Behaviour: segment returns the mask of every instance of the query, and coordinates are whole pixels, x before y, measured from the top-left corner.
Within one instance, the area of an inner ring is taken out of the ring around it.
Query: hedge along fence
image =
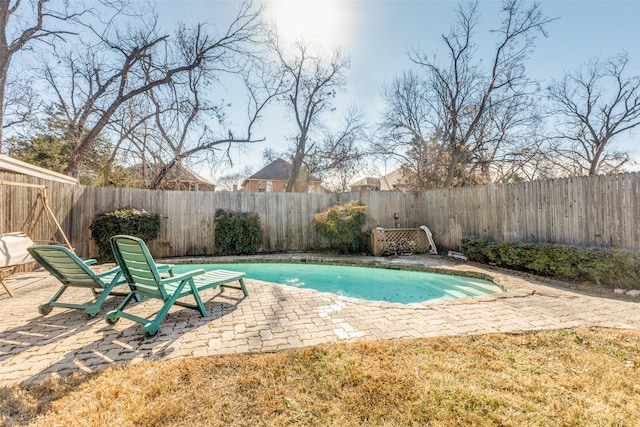
[[[221,255],[239,255],[256,254],[261,239],[260,224],[260,219],[258,215],[254,213],[232,212],[221,209],[217,209],[215,217],[216,228],[215,237],[216,254]]]
[[[640,289],[640,252],[634,252],[612,248],[583,248],[572,246],[556,244],[523,242],[496,242],[480,238],[469,238],[462,241],[462,251],[470,260],[502,267],[565,280],[590,282],[629,289]]]
[[[124,209],[104,213],[96,216],[89,227],[91,231],[92,238],[99,248],[99,253],[97,259],[100,262],[115,261],[111,246],[110,238],[116,235],[128,235],[140,238],[146,242],[150,242],[158,236],[160,231],[160,221],[158,215],[135,209]]]
[[[315,230],[327,240],[331,249],[343,254],[356,253],[360,253],[364,250],[365,244],[363,240],[364,235],[362,230],[366,223],[366,207],[354,201],[333,206],[313,217],[312,224]]]
[[[638,173],[541,181],[514,184],[480,186],[407,193],[395,192],[358,192],[335,194],[240,193],[163,191],[134,189],[91,188],[58,183],[51,183],[0,172],[0,180],[43,183],[49,186],[50,204],[79,255],[85,257],[96,257],[99,251],[90,236],[89,226],[96,215],[117,209],[134,208],[160,215],[161,224],[160,236],[149,244],[155,257],[215,254],[215,210],[222,209],[238,212],[254,212],[260,217],[262,237],[258,252],[299,251],[327,248],[327,243],[311,226],[312,217],[339,202],[358,201],[365,205],[368,218],[366,228],[377,226],[394,228],[393,214],[398,211],[400,227],[406,228],[427,225],[432,232],[437,247],[441,250],[460,250],[461,238],[475,236],[500,241],[525,241],[568,244],[576,246],[618,248],[640,251],[640,177]],[[0,186],[0,232],[18,231],[36,193],[30,188]]]

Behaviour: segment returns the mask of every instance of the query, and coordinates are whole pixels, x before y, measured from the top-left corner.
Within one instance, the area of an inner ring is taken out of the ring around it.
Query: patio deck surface
[[[38,314],[37,305],[48,301],[60,284],[46,272],[18,273],[7,279],[16,296],[12,298],[0,287],[0,385],[6,386],[84,371],[91,372],[112,366],[143,361],[244,353],[267,352],[340,341],[392,339],[401,339],[470,334],[507,333],[588,326],[620,328],[640,328],[640,299],[623,298],[612,294],[592,295],[517,275],[438,257],[414,255],[394,258],[360,257],[361,262],[415,265],[488,274],[507,291],[501,294],[451,301],[435,301],[414,305],[371,302],[249,279],[245,281],[250,295],[245,298],[241,291],[227,290],[221,294],[216,290],[208,290],[202,295],[210,315],[204,319],[195,311],[176,306],[170,310],[157,339],[143,340],[141,325],[124,319],[110,326],[101,317],[121,301],[121,297],[109,297],[97,318],[86,321],[82,311],[55,307],[47,317]],[[157,299],[135,304],[134,312],[147,317],[160,308]],[[66,292],[62,299],[79,303],[91,300],[87,289],[73,289]],[[278,260],[300,261],[313,256],[315,260],[327,258],[316,255],[295,254],[272,257]]]

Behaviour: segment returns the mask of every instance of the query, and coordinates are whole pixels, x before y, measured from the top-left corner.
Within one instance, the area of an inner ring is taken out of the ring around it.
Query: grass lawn
[[[141,363],[132,366],[111,368],[95,374],[74,376],[23,386],[0,389],[0,424],[46,426],[227,426],[259,426],[302,425],[335,426],[367,425],[404,426],[640,426],[640,330],[584,329],[506,335],[502,334],[398,341],[367,342],[318,346],[269,354],[241,355]]]

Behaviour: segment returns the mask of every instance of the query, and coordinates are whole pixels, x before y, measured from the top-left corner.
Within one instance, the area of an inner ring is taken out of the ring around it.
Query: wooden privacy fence
[[[97,253],[88,231],[89,226],[95,215],[115,209],[131,207],[159,214],[161,219],[161,235],[148,244],[155,257],[167,257],[191,255],[211,255],[215,253],[215,213],[218,208],[239,212],[256,212],[259,216],[262,229],[262,243],[259,251],[267,252],[311,250],[319,246],[318,238],[310,225],[312,216],[336,202],[336,195],[326,194],[244,193],[234,192],[204,192],[160,191],[133,189],[82,188],[80,195],[71,210],[70,234],[77,242],[79,253],[87,253],[93,256]]]
[[[475,186],[410,193],[392,192],[378,192],[344,193],[339,195],[340,200],[359,200],[367,206],[367,212],[381,228],[394,228],[394,213],[398,211],[400,227],[418,227],[425,224],[431,230],[438,249],[459,249],[460,239],[468,236],[483,237],[501,241],[523,240],[537,242],[563,243],[580,246],[617,247],[640,251],[640,172],[605,176],[581,177],[497,185]]]
[[[79,255],[83,257],[96,257],[97,249],[90,236],[89,226],[95,215],[117,209],[131,207],[159,214],[162,224],[160,237],[149,244],[154,256],[161,257],[195,255],[212,255],[215,251],[214,216],[217,209],[258,213],[263,230],[262,252],[302,251],[322,248],[326,243],[311,229],[311,220],[315,214],[341,201],[358,200],[367,206],[367,232],[376,227],[395,228],[394,214],[398,213],[398,224],[404,228],[429,227],[439,250],[459,249],[460,239],[468,236],[485,237],[497,240],[520,240],[563,243],[581,246],[619,247],[640,251],[640,175],[636,173],[527,182],[514,184],[478,186],[417,192],[358,192],[335,194],[312,194],[162,191],[130,189],[93,188],[45,181],[0,172],[0,180],[47,184],[52,209]],[[0,186],[0,233],[18,231],[37,194],[32,188]],[[48,231],[36,229],[36,239]]]

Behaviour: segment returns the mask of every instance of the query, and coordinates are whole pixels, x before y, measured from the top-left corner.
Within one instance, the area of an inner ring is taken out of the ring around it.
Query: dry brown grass
[[[318,425],[327,426],[378,425],[402,426],[419,425],[456,426],[640,426],[640,330],[577,329],[512,335],[489,335],[402,341],[367,342],[352,344],[324,345],[272,354],[242,355],[143,363],[126,367],[114,367],[98,374],[69,377],[26,386],[0,389],[0,421],[8,425],[59,426],[77,425],[158,426],[201,426]]]

